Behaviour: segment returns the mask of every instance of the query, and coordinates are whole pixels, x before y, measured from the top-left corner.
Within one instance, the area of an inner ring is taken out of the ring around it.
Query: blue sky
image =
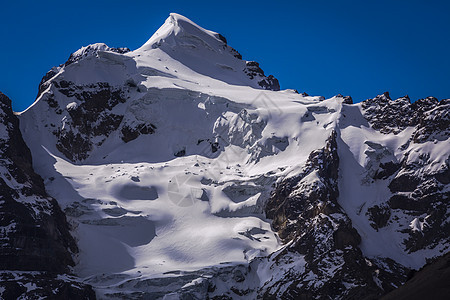
[[[386,91],[390,91],[392,98],[407,94],[414,100],[432,95],[439,99],[450,98],[450,1],[419,1],[415,0],[377,1],[235,1],[141,1],[137,0],[121,1],[114,0],[102,1],[29,1],[18,0],[2,2],[0,24],[0,90],[12,98],[14,111],[22,111],[34,101],[41,78],[51,67],[65,62],[71,53],[90,43],[103,42],[112,47],[128,47],[133,50],[143,44],[162,24],[171,11],[184,15],[203,27],[221,33],[228,39],[228,43],[242,54],[244,59],[258,61],[267,74],[273,74],[279,79],[282,88],[294,88],[302,92],[329,97],[339,93],[352,96],[355,101],[361,101]]]

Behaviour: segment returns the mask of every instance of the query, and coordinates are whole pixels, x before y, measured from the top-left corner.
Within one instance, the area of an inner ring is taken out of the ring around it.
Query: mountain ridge
[[[431,97],[411,103],[406,97],[392,101],[387,93],[354,105],[350,98],[339,95],[328,99],[300,94],[291,90],[279,91],[279,84],[273,77],[265,76],[257,63],[244,61],[221,35],[204,29],[180,15],[171,14],[162,27],[140,49],[110,48],[104,44],[93,44],[74,52],[66,63],[52,69],[42,79],[35,103],[19,115],[21,133],[33,156],[33,167],[44,180],[47,192],[57,201],[66,215],[80,250],[74,270],[83,283],[93,285],[98,298],[161,298],[165,296],[221,299],[330,298],[373,299],[392,291],[406,281],[409,270],[419,268],[429,259],[447,253],[450,246],[448,237],[449,157],[449,102]]]

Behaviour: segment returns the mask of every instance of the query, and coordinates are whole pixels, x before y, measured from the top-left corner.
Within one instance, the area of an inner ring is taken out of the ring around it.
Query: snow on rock
[[[0,92],[0,113],[3,117],[0,121],[0,128],[3,134],[0,140],[0,263],[0,298],[5,299],[26,299],[56,296],[63,297],[71,294],[93,299],[94,293],[91,287],[80,283],[73,289],[71,281],[57,280],[53,274],[62,273],[68,273],[71,267],[75,265],[72,255],[79,251],[76,243],[69,231],[70,227],[57,202],[47,194],[41,177],[33,171],[31,153],[23,139],[19,127],[19,121],[12,111],[10,99]]]
[[[392,101],[385,94],[363,102],[355,106],[344,106],[340,123],[340,138],[341,177],[340,184],[341,198],[340,203],[351,218],[354,226],[362,237],[361,249],[366,256],[385,256],[410,268],[420,268],[425,262],[427,258],[439,255],[448,251],[449,241],[443,232],[447,232],[449,227],[447,212],[448,202],[448,177],[449,143],[448,134],[442,124],[448,124],[448,117],[443,112],[435,120],[436,124],[441,124],[428,132],[429,137],[440,135],[440,138],[430,141],[418,140],[414,138],[425,124],[421,122],[421,114],[428,114],[428,111],[446,111],[446,99],[439,102],[432,99],[420,100],[411,104],[404,98]],[[420,232],[409,226],[417,218],[423,222],[426,217],[433,225]],[[366,147],[362,147],[361,141],[365,141]]]
[[[242,56],[234,49],[228,45],[226,39],[218,33],[204,29],[185,17],[175,13],[171,13],[169,17],[165,22],[142,47],[135,51],[145,56],[150,51],[154,49],[159,49],[163,51],[171,57],[197,73],[204,75],[235,85],[245,85],[272,90],[280,90],[278,80],[271,75],[267,77],[264,74],[258,63],[251,61],[247,62],[242,60]]]
[[[98,55],[99,51],[107,51],[119,53],[125,53],[131,51],[127,48],[111,48],[106,45],[107,44],[101,43],[95,43],[97,44],[93,44],[83,47],[71,54],[68,60],[65,64],[67,67],[67,65],[78,61],[86,57]]]
[[[0,271],[0,297],[4,299],[69,299],[73,298],[80,299],[97,299],[94,290],[88,285],[82,283],[77,277],[69,275],[60,275],[31,271]]]
[[[448,101],[429,98],[412,103],[406,97],[393,101],[387,93],[354,105],[351,98],[338,95],[329,99],[301,94],[293,90],[279,91],[277,79],[265,75],[258,63],[244,60],[220,34],[202,28],[183,16],[171,14],[161,28],[139,49],[131,51],[110,48],[103,44],[95,44],[76,51],[66,64],[54,68],[42,78],[36,103],[19,115],[22,133],[35,159],[32,164],[43,178],[49,194],[59,202],[70,222],[80,250],[74,270],[84,281],[94,286],[100,298],[221,297],[251,299],[256,297],[309,298],[330,295],[335,298],[379,297],[403,283],[409,269],[422,267],[427,259],[441,255],[449,249],[448,230],[449,162]]]

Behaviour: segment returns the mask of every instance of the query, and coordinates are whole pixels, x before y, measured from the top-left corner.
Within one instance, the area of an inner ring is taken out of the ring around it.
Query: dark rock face
[[[340,94],[336,95],[336,97],[341,98],[343,98],[343,103],[346,104],[353,104],[353,100],[351,96],[344,96]]]
[[[87,300],[96,299],[95,293],[91,286],[83,284],[76,280],[76,278],[66,275],[64,279],[59,279],[55,274],[47,273],[31,273],[9,272],[2,272],[0,275],[0,288],[3,288],[3,293],[0,292],[1,299],[9,300],[22,299],[76,299]]]
[[[278,80],[272,75],[270,75],[266,77],[263,70],[259,67],[259,63],[258,63],[254,61],[247,61],[246,63],[246,67],[243,71],[252,79],[259,77],[263,79],[257,82],[263,88],[267,90],[279,91],[280,90],[280,86]]]
[[[186,150],[187,149],[183,148],[178,151],[174,153],[175,158],[176,157],[180,157],[185,156],[186,152]]]
[[[370,224],[373,228],[377,230],[386,226],[391,216],[391,209],[389,206],[385,205],[375,205],[375,206],[368,208],[368,212],[367,213],[368,217],[371,222]]]
[[[410,108],[410,100],[408,97],[400,98],[393,102],[387,92],[372,99],[365,100],[362,104],[362,106],[365,111],[364,115],[374,129],[378,130],[383,133],[392,133],[397,134],[410,125],[412,121],[410,117],[412,112]]]
[[[334,131],[323,149],[312,152],[304,169],[298,176],[284,180],[278,184],[266,206],[267,217],[273,219],[273,226],[285,242],[291,242],[282,252],[273,255],[271,268],[283,274],[279,280],[270,280],[266,282],[261,292],[263,299],[312,299],[326,295],[331,298],[362,299],[373,299],[394,288],[405,280],[407,269],[389,259],[377,261],[364,257],[359,247],[361,238],[337,202],[339,192],[337,183],[338,179],[339,158],[337,152],[336,134]],[[389,268],[380,268],[386,264],[390,264]]]
[[[69,232],[69,228],[64,215],[55,201],[46,194],[42,179],[32,170],[31,153],[22,138],[18,125],[18,119],[13,115],[10,100],[4,95],[0,93],[1,112],[4,117],[0,125],[8,134],[0,142],[0,149],[1,157],[4,162],[2,169],[8,182],[0,178],[0,185],[2,201],[1,225],[5,228],[2,233],[2,243],[0,263],[3,269],[16,270],[36,270],[60,272],[66,272],[69,265],[74,265],[70,252],[77,252],[77,247]],[[13,189],[14,180],[19,184]]]
[[[274,220],[272,224],[274,228],[279,232],[281,238],[285,240],[291,240],[297,232],[298,223],[303,223],[296,221],[296,223],[289,222],[288,220],[297,220],[298,215],[305,213],[311,204],[321,209],[310,211],[303,218],[309,219],[314,217],[321,213],[326,212],[329,214],[339,211],[336,205],[336,200],[338,196],[338,191],[336,183],[338,172],[339,159],[336,152],[335,132],[328,142],[325,148],[311,153],[307,163],[303,172],[295,177],[284,181],[278,185],[268,202],[266,208],[266,213],[267,217]],[[306,184],[301,184],[301,181],[313,172],[317,172],[321,179],[320,183]],[[295,197],[289,197],[292,191],[300,189],[305,192],[296,194]],[[322,202],[320,206],[318,202]]]
[[[421,113],[416,116],[417,124],[416,129],[413,135],[413,141],[416,143],[423,143],[427,141],[439,140],[443,140],[450,135],[450,99],[442,100],[438,103],[436,98],[430,96],[429,98],[418,100],[411,105],[412,109]]]
[[[426,152],[416,155],[413,150],[407,150],[401,162],[392,162],[382,163],[374,178],[388,180],[388,187],[393,195],[383,206],[369,208],[369,213],[372,226],[377,229],[385,226],[390,222],[396,220],[390,220],[391,215],[405,214],[414,220],[409,227],[401,229],[407,236],[404,242],[405,247],[410,253],[424,249],[432,249],[440,244],[448,245],[450,239],[447,234],[450,230],[449,213],[447,208],[450,194],[446,186],[450,181],[449,156],[439,170],[430,170],[430,166],[435,163]],[[445,140],[450,136],[450,103],[447,99],[439,102],[436,98],[430,97],[411,103],[407,97],[401,98],[394,101],[390,100],[387,93],[368,100],[363,103],[364,114],[370,125],[382,133],[392,133],[397,134],[409,127],[413,127],[414,129],[409,142],[404,146],[406,151],[411,143],[418,144],[429,142]]]
[[[227,39],[222,34],[218,33],[217,33],[216,37],[221,41],[224,43],[224,48],[227,48],[233,55],[235,57],[241,60],[242,60],[242,55],[235,49],[227,44]]]
[[[364,110],[364,115],[372,127],[382,133],[392,133],[397,134],[409,127],[416,127],[411,139],[416,143],[423,143],[427,141],[442,140],[450,135],[450,100],[446,99],[439,102],[436,98],[430,97],[411,103],[409,97],[400,98],[394,101],[390,100],[389,93],[385,93],[361,103]]]
[[[386,179],[388,178],[395,173],[399,169],[401,165],[398,163],[390,161],[391,162],[381,163],[380,162],[379,168],[375,173],[373,178],[376,179]]]
[[[409,173],[402,173],[394,178],[389,185],[389,189],[393,192],[410,192],[414,191],[420,182],[420,179],[414,176],[413,174]]]
[[[47,104],[49,110],[54,112],[57,116],[55,123],[47,124],[56,138],[56,148],[67,158],[73,162],[85,160],[91,154],[92,150],[101,146],[110,134],[117,131],[122,141],[126,143],[135,139],[140,135],[153,134],[157,127],[151,123],[143,123],[137,120],[124,120],[123,112],[119,106],[127,101],[131,90],[135,91],[137,87],[131,80],[123,85],[114,86],[106,82],[99,82],[81,85],[64,79],[60,76],[55,77],[57,71],[51,70],[44,76],[39,87],[39,93],[46,91],[43,95],[41,101]],[[65,99],[63,102],[56,99]],[[79,60],[87,56],[82,56]]]
[[[150,123],[151,124],[146,124],[142,123],[133,128],[127,125],[124,125],[121,130],[121,136],[122,140],[126,143],[135,139],[139,136],[143,134],[152,134],[156,131],[156,126]]]
[[[117,105],[126,101],[126,95],[123,90],[111,86],[107,83],[99,83],[86,86],[79,86],[64,80],[59,81],[54,80],[53,84],[59,93],[75,100],[65,108],[69,116],[64,122],[64,126],[56,128],[53,133],[58,139],[56,146],[59,151],[72,161],[82,160],[87,158],[94,145],[100,146],[108,135],[113,131],[117,130],[122,121],[123,116],[112,113],[111,110]],[[46,100],[50,107],[54,108],[57,113],[62,110],[57,103],[52,101],[52,97],[50,94]],[[101,138],[94,144],[92,141],[94,137]]]
[[[440,249],[441,254],[449,250],[450,238],[448,234],[450,230],[448,203],[450,196],[447,185],[450,181],[449,161],[450,157],[446,156],[444,163],[439,162],[440,166],[438,169],[431,167],[437,164],[426,149],[420,153],[409,146],[421,147],[425,143],[447,140],[450,135],[450,100],[443,100],[439,102],[436,98],[430,97],[411,103],[407,97],[401,98],[394,101],[390,100],[389,95],[385,93],[372,99],[366,100],[362,105],[365,116],[372,128],[386,134],[391,133],[397,134],[409,127],[414,128],[408,142],[399,149],[405,150],[404,157],[398,162],[393,161],[380,164],[373,178],[387,181],[388,187],[392,195],[385,203],[369,208],[367,213],[372,226],[377,230],[390,224],[400,223],[398,218],[403,218],[409,220],[407,226],[400,226],[399,231],[406,235],[402,243],[408,253],[429,249]]]
[[[2,135],[0,139],[0,151],[1,161],[0,170],[4,176],[0,181],[0,266],[1,270],[33,271],[48,272],[34,275],[36,280],[51,284],[47,280],[48,274],[65,273],[69,272],[69,267],[75,265],[71,255],[78,251],[75,241],[69,232],[69,226],[63,213],[55,200],[47,195],[42,179],[33,171],[31,153],[23,140],[19,127],[19,121],[12,111],[11,102],[4,94],[0,93],[0,113],[2,117],[0,124]],[[7,272],[2,274],[0,286],[5,287],[8,292],[13,294],[3,295],[4,299],[12,299],[15,292],[22,294],[21,289],[19,282],[14,278],[9,278]],[[69,284],[65,289],[69,292],[73,289]],[[47,294],[52,290],[46,290]]]
[[[242,55],[235,49],[231,47],[230,46],[230,50],[234,57],[238,58],[238,59],[242,60]]]
[[[450,294],[450,287],[448,283],[450,282],[450,253],[448,253],[430,262],[412,276],[404,285],[381,298],[383,300],[400,300],[429,299],[447,299]]]
[[[57,115],[61,115],[61,124],[49,124],[54,127],[53,134],[57,137],[56,148],[70,160],[75,162],[83,160],[87,158],[94,147],[101,146],[108,136],[113,132],[119,130],[123,141],[128,142],[136,138],[142,134],[151,134],[155,132],[156,128],[153,124],[126,124],[123,120],[123,115],[114,113],[112,110],[121,104],[125,103],[128,98],[128,90],[133,87],[126,86],[120,87],[112,86],[105,82],[99,82],[94,84],[84,85],[77,85],[72,82],[55,78],[42,84],[51,90],[44,95],[42,100],[47,103],[50,110],[54,110]],[[63,95],[72,101],[65,107],[60,107],[59,102],[55,100],[55,93]],[[41,91],[46,88],[40,88]]]
[[[267,90],[279,91],[280,89],[279,81],[273,75],[269,75],[264,79],[258,82],[258,84],[262,87]]]

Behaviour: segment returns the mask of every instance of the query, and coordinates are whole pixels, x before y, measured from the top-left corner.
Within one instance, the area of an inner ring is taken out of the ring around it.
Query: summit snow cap
[[[203,28],[187,18],[179,14],[171,13],[164,23],[152,36],[140,49],[142,50],[158,48],[163,43],[173,46],[180,44],[186,44],[187,40],[194,43],[190,46],[194,46],[195,42],[203,42],[205,46],[214,48],[223,46],[227,42],[220,34]]]
[[[272,76],[266,76],[262,69],[252,63],[248,64],[237,51],[227,44],[227,40],[219,33],[205,29],[185,17],[175,13],[171,13],[164,23],[143,46],[133,52],[139,60],[148,62],[150,57],[156,58],[162,61],[175,61],[188,68],[185,73],[194,71],[195,73],[233,85],[249,86],[257,89],[279,90],[280,86],[277,79]],[[180,74],[177,69],[176,77]]]
[[[103,43],[95,43],[87,46],[82,47],[78,50],[71,54],[68,60],[65,64],[67,65],[80,60],[86,57],[98,55],[96,54],[100,51],[106,51],[119,53],[121,54],[126,53],[130,51],[130,49],[125,47],[121,48],[114,48],[110,47]]]

